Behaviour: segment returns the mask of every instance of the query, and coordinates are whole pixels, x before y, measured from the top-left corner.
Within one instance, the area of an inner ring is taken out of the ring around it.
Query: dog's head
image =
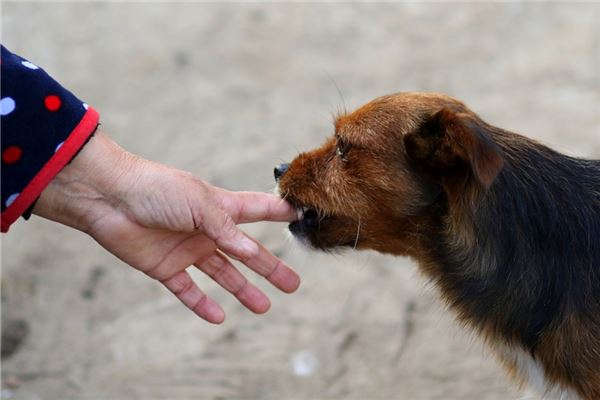
[[[299,155],[289,164],[283,164],[275,168],[275,177],[278,182],[281,196],[298,209],[298,220],[290,224],[289,229],[298,238],[316,248],[325,250],[342,247],[350,247],[402,254],[408,253],[415,235],[422,234],[420,228],[431,215],[426,210],[443,197],[447,203],[450,196],[466,196],[468,192],[487,190],[504,164],[500,152],[486,131],[486,125],[461,102],[441,94],[401,93],[376,99],[350,114],[339,116],[335,122],[335,133],[319,148]]]

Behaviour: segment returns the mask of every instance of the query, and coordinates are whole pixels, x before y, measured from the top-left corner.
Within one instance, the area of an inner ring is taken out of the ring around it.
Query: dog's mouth
[[[299,206],[301,207],[296,207],[296,217],[299,218],[295,221],[301,221],[306,218],[310,220],[318,217],[319,216],[319,212],[314,208],[305,206]]]
[[[297,219],[289,224],[288,228],[295,238],[304,244],[311,248],[327,251],[336,248],[347,246],[352,246],[356,247],[357,239],[361,226],[349,217],[329,212],[320,208],[300,202],[296,199],[287,197],[286,200],[295,208]]]
[[[289,224],[288,228],[295,236],[307,236],[318,231],[323,220],[327,218],[326,214],[324,212],[313,206],[305,204],[295,199],[286,198],[287,201],[295,208],[297,219]]]
[[[311,207],[305,206],[296,207],[297,220],[291,223],[290,225],[296,224],[300,224],[304,225],[308,228],[318,228],[319,223],[322,218],[317,210],[317,209]]]

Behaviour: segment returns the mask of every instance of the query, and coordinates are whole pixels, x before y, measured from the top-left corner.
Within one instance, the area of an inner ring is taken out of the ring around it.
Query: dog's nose
[[[274,177],[277,182],[289,168],[289,163],[284,163],[277,165],[274,169]]]

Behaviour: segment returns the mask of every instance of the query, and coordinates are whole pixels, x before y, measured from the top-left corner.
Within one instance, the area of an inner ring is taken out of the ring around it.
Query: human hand
[[[270,308],[270,302],[266,295],[247,280],[230,261],[229,257],[237,259],[281,290],[290,293],[296,290],[300,282],[298,275],[283,262],[254,240],[238,229],[237,224],[260,221],[290,221],[295,219],[294,209],[279,198],[265,193],[233,192],[215,187],[185,172],[145,160],[126,152],[99,131],[67,167],[63,169],[43,192],[34,209],[35,214],[57,221],[88,233],[107,250],[134,268],[159,281],[200,317],[212,323],[221,323],[225,317],[223,310],[196,285],[186,270],[193,265],[205,273],[233,295],[246,307],[256,313],[264,313]]]

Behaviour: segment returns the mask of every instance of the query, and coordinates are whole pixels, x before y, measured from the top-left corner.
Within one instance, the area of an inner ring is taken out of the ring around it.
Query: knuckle
[[[282,261],[281,260],[277,260],[277,262],[273,268],[269,271],[266,273],[265,278],[268,279],[272,277],[278,270],[284,267],[284,265]]]
[[[192,310],[196,312],[197,312],[202,309],[202,308],[206,303],[208,300],[208,296],[204,293],[200,293],[199,297],[198,298],[190,308]]]
[[[232,294],[236,297],[239,297],[242,292],[248,287],[249,283],[250,282],[246,279],[245,278],[236,289],[232,290]]]
[[[227,270],[228,264],[222,257],[218,256],[213,256],[210,261],[210,264],[211,262],[213,268],[213,272],[212,277],[216,280],[218,281],[225,274]]]

